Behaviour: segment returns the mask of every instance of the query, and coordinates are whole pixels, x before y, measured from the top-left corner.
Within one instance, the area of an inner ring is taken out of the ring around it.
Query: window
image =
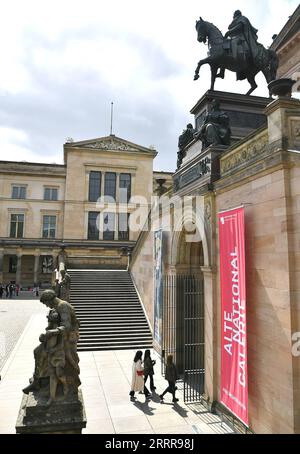
[[[108,196],[114,199],[115,201],[116,197],[116,174],[111,172],[107,172],[106,174],[105,172],[105,181],[104,196]]]
[[[127,213],[120,213],[119,215],[118,232],[119,234],[118,239],[121,240],[128,241],[129,239],[129,214]]]
[[[23,238],[24,228],[24,214],[11,214],[10,233],[10,237],[13,238]]]
[[[51,256],[42,256],[41,259],[41,264],[42,272],[43,274],[47,274],[52,273],[53,269],[54,271],[54,266],[53,257]]]
[[[101,195],[101,172],[91,171],[89,175],[89,201],[92,202],[96,202]]]
[[[106,240],[114,240],[115,238],[115,213],[104,213],[103,224],[103,239]]]
[[[43,235],[42,233],[43,238],[55,238],[56,234],[56,216],[50,215],[46,215],[44,216],[43,217]]]
[[[59,200],[58,199],[58,189],[56,188],[44,188],[44,200],[55,201]]]
[[[17,260],[18,262],[17,256],[13,255],[15,256],[9,256],[9,273],[15,274],[17,271]]]
[[[91,240],[99,240],[99,231],[97,223],[98,217],[101,214],[97,212],[89,212],[88,215],[88,239]]]
[[[13,186],[12,189],[12,198],[15,199],[26,199],[26,186]]]
[[[131,197],[131,175],[129,174],[120,174],[119,184],[120,192],[120,200],[118,200],[122,203],[128,203]]]

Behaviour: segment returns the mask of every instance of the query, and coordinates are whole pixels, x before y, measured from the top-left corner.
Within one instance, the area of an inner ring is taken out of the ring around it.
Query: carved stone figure
[[[177,154],[178,157],[177,162],[177,169],[179,169],[182,163],[183,158],[185,157],[185,153],[184,149],[194,138],[195,129],[194,129],[192,124],[188,124],[186,128],[179,137],[178,142],[178,148],[179,150]]]
[[[53,290],[45,290],[41,296],[40,301],[51,309],[48,316],[48,325],[44,333],[39,336],[40,344],[34,351],[35,367],[33,376],[30,380],[30,385],[23,389],[24,393],[34,392],[41,393],[48,392],[49,396],[48,405],[55,401],[59,395],[60,399],[64,399],[69,395],[77,395],[80,382],[79,375],[80,371],[79,366],[79,358],[77,352],[77,343],[79,336],[79,324],[74,309],[69,303],[58,298]]]
[[[213,90],[216,78],[219,77],[224,78],[226,69],[237,73],[237,80],[247,79],[251,86],[246,95],[250,95],[257,87],[255,80],[255,76],[262,71],[268,83],[276,79],[276,75],[278,67],[278,58],[275,51],[266,48],[261,44],[257,42],[257,30],[253,27],[248,19],[238,10],[234,14],[233,22],[229,26],[228,30],[224,37],[219,29],[213,24],[202,19],[196,21],[197,38],[199,42],[204,43],[208,42],[208,46],[209,50],[207,58],[200,60],[195,71],[194,80],[199,79],[199,71],[202,65],[209,64],[211,68],[211,90]]]
[[[229,122],[229,118],[226,112],[220,110],[220,104],[218,100],[213,100],[210,112],[209,111],[205,117],[204,122],[199,132],[195,133],[194,137],[196,140],[200,139],[203,145],[201,149],[205,149],[211,145],[230,145],[231,133]]]
[[[70,300],[70,290],[71,280],[70,276],[65,270],[61,270],[60,272],[61,276],[60,289],[59,295],[61,299],[69,302]]]

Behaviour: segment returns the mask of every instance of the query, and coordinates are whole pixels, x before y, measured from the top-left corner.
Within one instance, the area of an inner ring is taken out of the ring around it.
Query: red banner
[[[245,243],[244,208],[239,208],[219,213],[220,270],[222,326],[221,355],[221,402],[244,423],[248,426],[248,386],[247,363],[246,296],[245,267]]]

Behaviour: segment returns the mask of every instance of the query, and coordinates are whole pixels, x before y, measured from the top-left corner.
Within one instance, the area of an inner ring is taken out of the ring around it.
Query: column
[[[22,269],[21,271],[22,263],[22,252],[18,252],[17,255],[17,263],[16,280],[16,284],[20,285],[18,286],[21,287],[22,287],[21,279],[21,275]]]
[[[36,251],[35,253],[34,268],[34,277],[33,282],[36,287],[38,284],[39,264],[40,266],[40,251]]]
[[[58,279],[59,279],[59,258],[58,260],[59,254],[59,250],[53,250],[52,254],[53,260],[53,264],[52,281],[52,285],[55,285],[55,280]]]
[[[216,271],[210,267],[203,266],[201,269],[204,279],[204,304],[205,310],[204,312],[205,324],[205,390],[206,396],[209,400],[210,403],[217,399],[217,354],[216,311],[217,304],[216,297]]]
[[[61,250],[58,256],[59,257],[58,262],[58,271],[60,272],[61,270],[65,270],[66,254],[64,249],[61,249]]]
[[[3,285],[3,269],[4,253],[4,249],[0,249],[0,284],[2,283]]]
[[[120,180],[120,173],[116,173],[116,198],[115,202],[119,204],[120,202],[120,186],[119,188]]]

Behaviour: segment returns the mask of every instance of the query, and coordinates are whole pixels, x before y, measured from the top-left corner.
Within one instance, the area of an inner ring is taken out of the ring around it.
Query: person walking
[[[4,286],[3,288],[2,284],[0,284],[0,297],[2,300],[4,290]]]
[[[144,390],[144,373],[142,365],[142,357],[143,353],[140,350],[136,352],[133,362],[132,367],[132,374],[131,389],[129,394],[132,401],[135,399],[135,392],[140,392]]]
[[[6,298],[10,297],[9,296],[9,284],[7,284],[5,288],[6,294]]]
[[[173,355],[168,355],[167,360],[165,375],[165,379],[167,380],[169,384],[167,388],[165,390],[160,396],[161,402],[165,401],[164,400],[164,395],[168,392],[172,394],[173,398],[172,402],[176,403],[180,400],[175,397],[175,393],[177,389],[176,385],[176,381],[178,378],[177,370],[175,365],[173,362]]]
[[[13,295],[14,287],[12,283],[9,285],[9,298],[12,299]]]
[[[19,295],[20,288],[18,284],[16,284],[15,287],[16,296],[18,297]]]
[[[155,391],[156,387],[154,385],[153,374],[154,376],[154,367],[153,367],[156,363],[156,361],[151,358],[150,350],[145,350],[144,357],[144,382],[145,384],[144,388],[144,392],[146,396],[150,394],[150,393],[147,387],[146,388],[146,383],[148,379],[149,376],[150,378],[150,388],[152,392]]]

